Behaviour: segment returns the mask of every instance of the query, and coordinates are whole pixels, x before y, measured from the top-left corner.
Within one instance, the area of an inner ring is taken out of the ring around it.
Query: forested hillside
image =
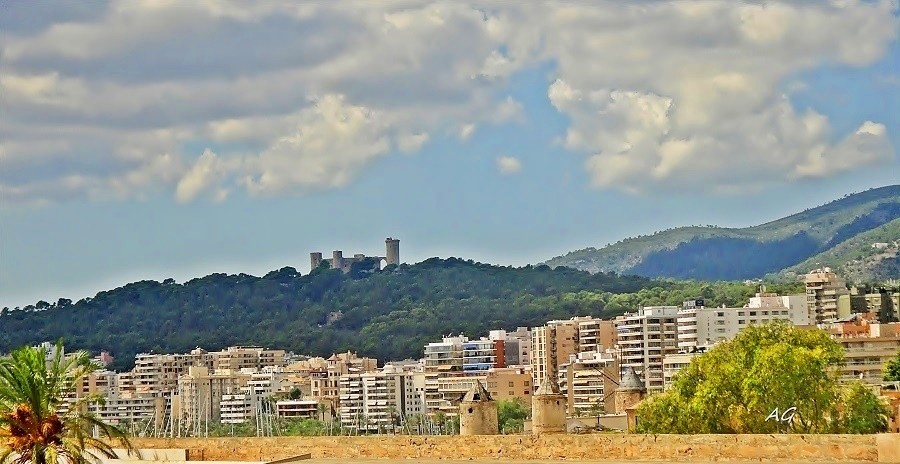
[[[714,280],[751,279],[778,272],[828,250],[858,235],[900,218],[900,186],[894,185],[847,196],[824,205],[764,224],[747,228],[725,228],[713,226],[696,226],[675,228],[645,236],[626,239],[599,249],[590,248],[574,251],[546,261],[551,267],[565,266],[592,272],[614,272],[622,274],[635,274],[650,277]]]
[[[815,267],[830,267],[852,282],[881,282],[892,279],[900,279],[900,219],[896,219],[888,223],[856,236],[779,273],[778,277],[791,280]]]
[[[433,258],[418,264],[397,266],[375,274],[346,274],[322,268],[302,277],[295,269],[287,267],[262,276],[214,274],[180,284],[171,280],[135,282],[74,303],[63,299],[54,303],[42,302],[17,310],[4,308],[0,321],[0,353],[22,345],[63,338],[69,347],[110,351],[116,356],[115,368],[129,368],[136,352],[185,352],[198,346],[212,350],[236,344],[255,344],[288,349],[300,353],[326,356],[335,351],[352,350],[384,360],[420,357],[423,345],[451,332],[479,336],[492,329],[540,325],[547,320],[582,315],[611,317],[641,305],[678,304],[685,299],[703,296],[709,304],[743,304],[755,289],[739,283],[662,282],[634,276],[626,277],[543,266],[516,268],[495,266],[456,259]]]

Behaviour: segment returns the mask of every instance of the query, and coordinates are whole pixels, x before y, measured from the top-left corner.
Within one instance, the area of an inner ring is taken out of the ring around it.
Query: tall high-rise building
[[[813,270],[804,276],[807,300],[807,307],[811,321],[818,324],[835,321],[838,317],[838,298],[842,295],[848,295],[849,291],[846,286],[846,281],[834,273],[831,269],[827,268]]]
[[[664,386],[663,367],[663,359],[666,355],[679,353],[677,328],[678,312],[683,309],[676,306],[643,307],[635,313],[628,313],[615,319],[620,357],[620,377],[632,368],[639,373],[649,391],[662,391]]]

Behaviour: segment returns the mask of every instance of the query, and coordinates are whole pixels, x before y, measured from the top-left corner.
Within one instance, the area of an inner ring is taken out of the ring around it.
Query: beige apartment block
[[[531,358],[532,366],[532,384],[536,389],[547,376],[558,372],[561,365],[569,360],[569,356],[579,351],[578,340],[578,323],[591,318],[573,318],[575,319],[549,321],[546,325],[532,328],[532,354]]]
[[[187,372],[191,366],[200,366],[211,368],[213,364],[213,359],[211,354],[201,349],[194,349],[190,354],[136,354],[135,366],[132,372],[133,393],[140,396],[167,396],[177,389],[179,377]]]
[[[846,382],[858,380],[870,385],[881,385],[883,381],[883,370],[886,363],[895,358],[900,350],[900,323],[879,324],[867,321],[860,317],[853,321],[832,324],[832,335],[841,345],[844,349],[844,355],[845,365],[841,367],[841,381]]]
[[[567,398],[567,415],[577,417],[582,416],[595,415],[608,410],[606,406],[607,394],[615,390],[619,377],[618,364],[612,352],[600,352],[592,351],[572,355],[567,363],[560,367],[558,384],[560,391]]]
[[[848,295],[849,291],[846,286],[846,281],[834,273],[831,269],[826,267],[822,269],[814,269],[804,276],[807,300],[807,307],[810,319],[815,324],[829,323],[838,319],[838,298],[842,295]]]
[[[356,353],[348,352],[334,354],[326,360],[324,368],[316,368],[310,372],[310,396],[315,399],[322,400],[330,405],[330,410],[337,411],[340,403],[340,377],[347,374],[358,374],[377,371],[377,360],[373,358],[359,357]]]
[[[208,368],[199,366],[188,367],[188,373],[178,378],[177,389],[183,421],[187,423],[206,422],[214,423],[221,420],[221,402],[224,395],[242,393],[250,380],[250,374],[231,370],[210,371]]]
[[[253,369],[260,370],[266,367],[274,366],[281,367],[286,367],[286,354],[285,350],[268,349],[260,347],[246,347],[236,346],[234,347],[229,347],[222,351],[210,353],[213,359],[213,369],[218,370],[230,370]]]

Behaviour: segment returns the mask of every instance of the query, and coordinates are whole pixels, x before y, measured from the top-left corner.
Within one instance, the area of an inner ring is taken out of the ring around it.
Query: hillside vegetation
[[[611,317],[644,305],[679,304],[687,298],[704,297],[710,305],[742,305],[755,289],[739,283],[665,282],[634,276],[625,277],[543,266],[518,268],[494,266],[456,259],[430,259],[414,265],[403,265],[373,274],[347,274],[323,268],[302,276],[290,266],[262,276],[214,274],[179,284],[172,280],[135,282],[76,302],[61,299],[55,303],[42,302],[19,309],[4,308],[0,320],[0,353],[19,346],[63,338],[68,346],[94,351],[110,350],[116,358],[115,368],[129,368],[137,352],[185,352],[199,346],[213,351],[234,344],[253,344],[283,348],[305,354],[326,356],[335,351],[353,350],[384,360],[421,357],[423,345],[450,333],[483,336],[488,330],[541,325],[548,320],[583,315]]]
[[[565,266],[592,272],[615,272],[621,274],[635,274],[650,277],[667,277],[684,279],[724,280],[758,278],[791,267],[867,231],[877,228],[900,217],[900,185],[893,185],[855,194],[769,223],[747,228],[700,227],[696,226],[671,229],[650,235],[626,239],[599,249],[587,248],[548,260],[545,264],[552,267]]]
[[[852,282],[882,282],[887,280],[900,278],[900,218],[849,239],[822,253],[816,255],[798,264],[784,270],[771,278],[793,279],[816,267],[830,267]],[[875,248],[876,243],[885,245]]]

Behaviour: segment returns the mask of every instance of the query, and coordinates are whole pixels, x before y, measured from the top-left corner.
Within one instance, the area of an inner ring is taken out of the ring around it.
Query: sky
[[[383,254],[385,237],[400,238],[401,261],[412,263],[438,255],[516,266],[674,226],[700,224],[740,227],[766,222],[868,188],[900,183],[900,16],[897,1],[733,1],[382,2],[194,1],[151,0],[63,2],[0,1],[0,305],[13,307],[63,297],[75,300],[137,280],[174,278],[180,282],[215,272],[259,274],[286,266],[309,271],[309,251]]]

